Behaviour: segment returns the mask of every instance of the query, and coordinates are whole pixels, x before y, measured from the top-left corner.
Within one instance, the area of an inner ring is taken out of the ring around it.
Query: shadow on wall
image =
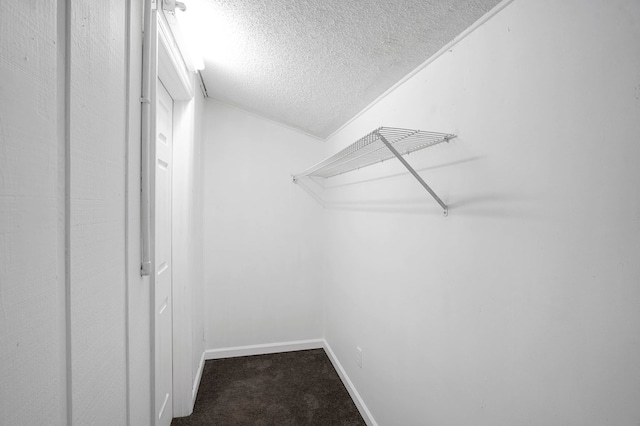
[[[388,197],[373,199],[346,201],[327,201],[330,197],[340,190],[351,189],[358,191],[358,186],[378,182],[382,182],[397,178],[409,177],[411,173],[407,172],[386,174],[372,178],[364,178],[332,184],[330,180],[308,177],[297,180],[297,184],[325,209],[334,210],[385,213],[404,213],[439,217],[443,215],[442,210],[428,194],[417,186],[415,191],[420,191],[420,196],[399,198],[388,191],[380,191],[376,193],[388,194]],[[520,219],[525,218],[532,218],[536,216],[530,207],[530,200],[525,199],[522,194],[514,193],[487,192],[470,196],[464,196],[448,203],[449,213],[454,215],[467,217],[508,218]],[[482,160],[480,155],[467,158],[417,169],[417,173],[439,169]]]
[[[373,182],[381,180],[388,179],[410,175],[408,171],[406,172],[386,175],[374,178],[368,179],[364,179],[342,184],[324,186],[326,190],[358,184]],[[421,168],[416,170],[416,172],[421,172],[443,168],[476,161],[480,160],[484,157],[478,156],[468,158],[440,164]],[[393,160],[387,160],[392,162]]]
[[[449,216],[498,218],[507,219],[539,218],[540,217],[523,206],[514,209],[513,204],[520,204],[519,196],[515,194],[494,194],[489,193],[472,197],[468,197],[461,201],[448,204]],[[384,213],[401,213],[434,216],[443,216],[442,211],[436,203],[426,199],[416,199],[391,200],[373,200],[350,202],[326,203],[324,207],[329,210],[339,210]],[[466,207],[460,210],[462,206]]]

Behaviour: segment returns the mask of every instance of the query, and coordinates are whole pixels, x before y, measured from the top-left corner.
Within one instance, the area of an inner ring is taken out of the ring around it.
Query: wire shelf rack
[[[402,155],[408,154],[447,141],[457,136],[452,134],[424,131],[400,128],[380,127],[361,138],[346,148],[325,160],[320,162],[306,170],[293,176],[294,180],[307,176],[328,178],[394,158],[394,153],[390,151],[382,140],[384,138]]]
[[[391,127],[379,127],[339,152],[304,171],[292,176],[295,183],[302,177],[314,177],[329,178],[394,158],[398,159],[443,208],[445,217],[448,213],[448,208],[406,161],[402,156],[429,147],[448,141],[457,136],[453,134]]]

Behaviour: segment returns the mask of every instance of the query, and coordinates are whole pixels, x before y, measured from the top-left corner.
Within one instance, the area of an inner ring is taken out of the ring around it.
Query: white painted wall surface
[[[397,161],[378,165],[326,182],[335,187],[324,194],[334,203],[327,212],[326,338],[380,425],[637,425],[640,421],[640,229],[640,146],[637,142],[640,131],[640,3],[634,0],[590,1],[517,0],[330,139],[331,153],[381,125],[459,133],[458,140],[411,155],[407,158],[450,207],[449,217],[443,218],[438,206]],[[356,367],[356,348],[363,348],[363,368]],[[231,170],[217,178],[230,180]]]
[[[97,2],[89,0],[72,0],[70,18],[70,154],[70,226],[70,273],[71,392],[72,422],[77,425],[126,424],[127,415],[125,293],[125,151],[126,142],[125,8],[125,2]]]
[[[57,2],[28,3],[2,1],[0,5],[0,425],[45,425],[66,423],[66,398],[64,210],[64,127],[64,102],[64,61],[57,46],[64,43],[64,26],[59,34]]]
[[[129,55],[129,107],[127,153],[127,288],[129,391],[129,425],[151,425],[150,360],[150,296],[149,277],[140,277],[141,255],[140,205],[141,195],[140,179],[141,161],[141,106],[140,102],[142,70],[142,23],[143,7],[142,3],[133,1],[130,5],[130,35],[131,39]]]
[[[292,183],[290,174],[304,168],[321,155],[321,145],[312,138],[277,124],[208,99],[205,104],[204,166],[205,170],[204,203],[205,225],[205,336],[207,349],[213,349],[301,340],[321,337],[321,305],[322,237],[322,210],[302,189]]]
[[[73,424],[128,424],[150,425],[150,320],[148,279],[140,278],[140,102],[142,5],[137,2],[111,3],[74,0],[47,5],[24,2],[7,2],[0,4],[0,283],[0,425],[67,425],[67,414]],[[188,248],[196,265],[190,273],[195,280],[193,295],[193,336],[198,362],[203,352],[202,263],[201,162],[199,146],[191,150],[189,160],[196,166],[189,178],[189,232],[197,236]],[[65,238],[69,236],[69,271],[65,270]],[[69,83],[65,82],[66,53],[70,54]],[[68,122],[70,151],[66,152],[65,127]],[[196,373],[189,369],[186,373],[190,388]],[[125,98],[127,72],[130,78],[129,97]],[[65,36],[70,37],[70,51],[65,53]],[[196,99],[196,112],[201,111],[203,98]],[[127,50],[127,23],[132,41]],[[70,6],[70,22],[66,22],[66,5]],[[67,404],[67,383],[70,387],[71,404]],[[68,280],[69,304],[64,301]],[[69,97],[69,112],[65,110],[65,96]],[[69,313],[69,323],[65,325],[65,308]],[[71,222],[65,230],[66,214]],[[130,363],[127,382],[127,357]]]

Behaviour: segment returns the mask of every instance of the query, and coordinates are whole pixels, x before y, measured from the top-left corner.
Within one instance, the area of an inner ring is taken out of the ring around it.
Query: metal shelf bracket
[[[380,139],[385,145],[415,178],[443,209],[443,216],[448,216],[448,207],[439,197],[420,176],[413,168],[394,147],[383,135],[376,131]]]

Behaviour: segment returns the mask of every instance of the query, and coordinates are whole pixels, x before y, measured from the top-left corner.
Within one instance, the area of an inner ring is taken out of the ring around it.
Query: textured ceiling
[[[206,67],[201,73],[210,97],[242,108],[322,138],[326,138],[393,85],[439,50],[496,5],[500,0],[396,0],[392,1],[354,0],[205,0],[195,10],[203,20],[199,30]]]

